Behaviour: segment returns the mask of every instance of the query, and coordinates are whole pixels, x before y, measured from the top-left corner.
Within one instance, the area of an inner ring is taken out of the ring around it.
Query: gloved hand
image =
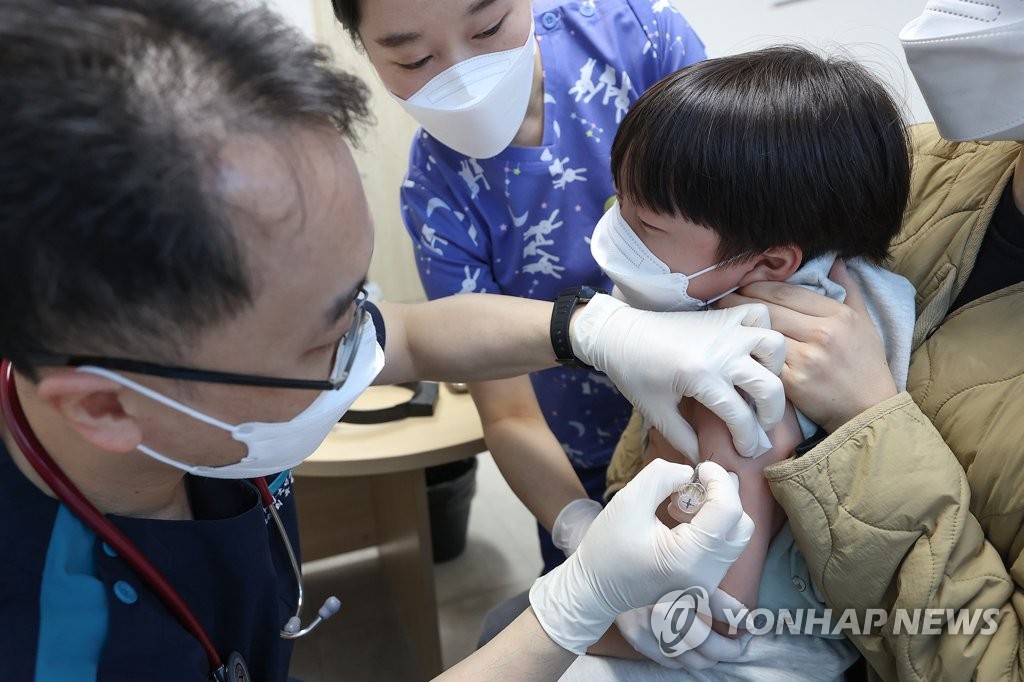
[[[737,451],[746,456],[757,456],[772,447],[763,431],[772,429],[784,415],[785,397],[779,377],[785,357],[785,339],[772,329],[765,305],[745,305],[723,310],[692,312],[657,313],[637,310],[610,296],[600,295],[591,300],[574,319],[570,330],[573,351],[579,359],[608,374],[619,389],[675,448],[683,452],[698,452],[696,433],[677,412],[681,397],[692,397],[708,407],[729,426]],[[754,400],[754,412],[736,389],[741,388]]]
[[[704,587],[709,593],[716,588],[730,566],[742,552],[753,533],[753,522],[742,510],[735,485],[721,466],[706,461],[700,471],[707,490],[707,501],[691,522],[669,529],[655,517],[656,508],[676,488],[691,479],[693,468],[656,459],[624,487],[591,525],[577,551],[562,564],[536,581],[529,594],[535,616],[552,640],[564,648],[581,655],[603,635],[618,614],[657,602],[666,592],[689,587]]]
[[[660,603],[624,613],[617,617],[615,622],[624,638],[639,652],[651,660],[669,669],[703,670],[712,667],[720,662],[740,660],[752,635],[748,633],[734,639],[720,634],[711,629],[710,625],[699,618],[694,618],[685,639],[689,642],[701,642],[693,648],[674,656],[664,654],[652,627],[652,618],[657,618],[664,622],[672,603]],[[722,590],[716,590],[709,596],[709,606],[712,617],[722,622],[728,622],[723,612],[726,607],[737,613],[746,607]]]
[[[555,546],[564,552],[567,557],[575,552],[590,526],[602,510],[602,505],[593,499],[580,498],[570,502],[560,511],[554,522],[551,533],[552,541]]]

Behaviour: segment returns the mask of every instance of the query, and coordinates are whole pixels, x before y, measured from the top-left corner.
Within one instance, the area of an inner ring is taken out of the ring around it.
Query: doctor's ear
[[[63,416],[80,437],[95,447],[112,452],[128,452],[135,449],[141,442],[142,436],[141,429],[135,418],[126,411],[120,397],[124,390],[122,386],[104,377],[74,371],[49,374],[42,378],[37,386],[36,393],[43,403]]]
[[[751,260],[752,267],[739,282],[740,286],[762,281],[785,281],[799,268],[802,262],[802,249],[794,245],[787,245],[768,249]]]

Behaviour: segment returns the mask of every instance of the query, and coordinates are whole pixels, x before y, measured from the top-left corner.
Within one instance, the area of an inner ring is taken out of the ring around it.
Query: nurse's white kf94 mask
[[[233,425],[207,415],[110,370],[89,366],[82,367],[77,370],[102,376],[202,422],[229,432],[235,440],[245,443],[248,449],[247,455],[239,462],[219,467],[188,465],[161,454],[143,444],[137,449],[154,459],[194,475],[221,479],[243,479],[271,475],[295,467],[315,451],[342,416],[366,389],[384,366],[384,352],[377,343],[375,329],[370,315],[365,315],[359,340],[347,379],[338,389],[324,391],[305,409],[287,422],[249,422]],[[331,376],[336,376],[345,360],[339,348]]]
[[[922,15],[910,22],[899,35],[910,67],[942,136],[951,140],[1024,140],[1024,0],[929,0]]]
[[[470,157],[484,159],[495,156],[509,145],[523,123],[532,89],[536,48],[534,25],[531,17],[529,35],[521,47],[479,56],[457,63],[434,77],[406,100],[391,95],[428,133],[453,150]]]
[[[599,265],[614,283],[619,297],[632,307],[657,312],[675,312],[701,310],[739,288],[735,287],[706,301],[694,298],[687,293],[689,281],[722,266],[725,262],[715,264],[690,275],[672,272],[670,268],[649,250],[621,215],[619,205],[616,201],[598,223],[592,236],[591,245],[592,254]]]

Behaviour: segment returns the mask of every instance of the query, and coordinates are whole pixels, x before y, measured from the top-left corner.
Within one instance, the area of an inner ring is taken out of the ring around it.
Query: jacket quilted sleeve
[[[985,537],[981,523],[970,511],[971,490],[963,467],[930,421],[906,392],[870,409],[835,432],[805,456],[776,464],[765,472],[774,494],[785,510],[814,580],[836,615],[844,609],[855,609],[862,624],[868,609],[884,609],[886,625],[861,633],[845,631],[882,678],[915,680],[1022,679],[1021,623],[1024,618],[1024,560],[1021,546],[1013,548],[1013,559],[1005,559]],[[967,609],[966,617],[977,617],[972,635],[963,620],[958,628],[946,621],[960,609]],[[897,624],[897,614],[903,608],[907,620],[917,611],[922,632],[913,633],[910,619]],[[940,633],[929,632],[925,623],[943,622]]]

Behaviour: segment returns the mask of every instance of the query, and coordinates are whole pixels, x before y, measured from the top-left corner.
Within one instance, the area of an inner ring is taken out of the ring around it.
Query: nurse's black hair
[[[267,9],[199,0],[0,0],[0,283],[0,354],[34,377],[27,355],[33,351],[124,356],[153,361],[178,360],[204,329],[243,310],[253,299],[254,281],[237,234],[239,213],[217,190],[218,154],[233,134],[255,134],[271,140],[292,126],[320,126],[351,138],[356,126],[368,116],[366,90],[359,79],[331,68],[328,56]]]
[[[359,33],[359,28],[361,20],[360,0],[331,0],[334,14],[356,45],[361,45],[361,40]]]
[[[846,58],[820,56],[802,47],[781,46],[705,61],[686,67],[659,81],[639,98],[621,124],[612,146],[612,171],[617,191],[635,204],[653,212],[681,217],[713,230],[720,236],[719,259],[757,254],[772,246],[797,245],[807,260],[830,250],[844,257],[862,256],[880,262],[888,256],[889,243],[898,231],[910,192],[910,162],[907,132],[900,110],[884,86],[863,67]]]

